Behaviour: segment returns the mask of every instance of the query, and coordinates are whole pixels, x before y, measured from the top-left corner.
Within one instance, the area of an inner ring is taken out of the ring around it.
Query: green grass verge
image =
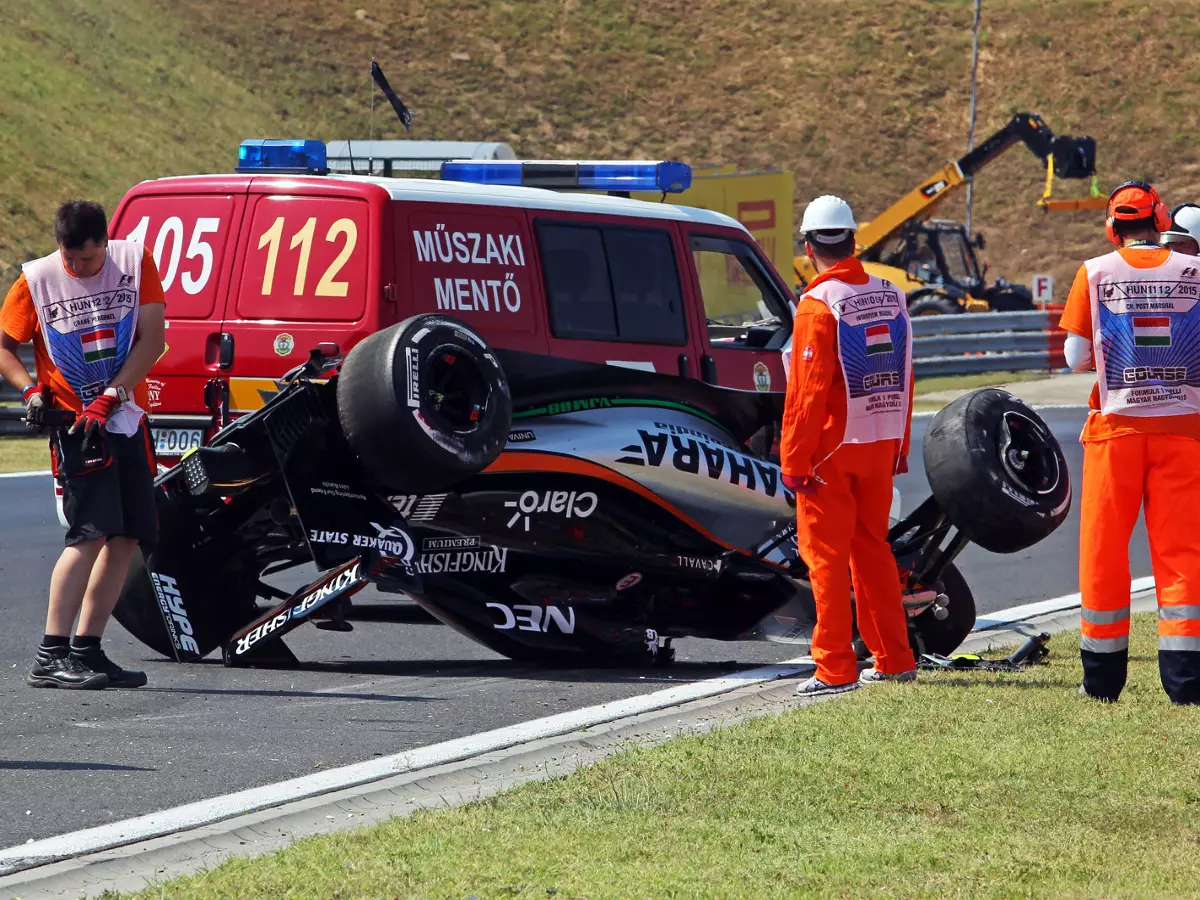
[[[0,473],[47,470],[50,466],[50,457],[46,438],[38,437],[0,437]]]
[[[252,860],[233,860],[205,874],[153,886],[139,898],[305,897],[642,897],[1191,896],[1200,882],[1200,709],[1170,707],[1157,682],[1155,619],[1142,615],[1134,624],[1130,685],[1120,704],[1111,707],[1079,698],[1077,634],[1054,637],[1050,665],[1013,675],[925,674],[917,685],[880,685],[826,704],[614,756],[567,778],[527,786],[462,808],[418,815],[371,828],[301,841],[281,853]]]
[[[925,395],[954,390],[961,391],[1012,383],[1040,380],[1048,376],[1043,372],[994,372],[952,376],[937,376],[915,379],[915,385],[914,412],[929,412],[941,410],[949,402],[942,399],[922,399]]]
[[[923,377],[916,379],[914,385],[917,397],[929,393],[952,390],[968,390],[1011,383],[1041,380],[1048,377],[1046,372],[993,372],[964,375]]]

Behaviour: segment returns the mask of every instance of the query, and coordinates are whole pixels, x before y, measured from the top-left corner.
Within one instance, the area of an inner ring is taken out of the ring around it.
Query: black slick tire
[[[449,317],[431,314],[416,316],[369,336],[353,348],[343,363],[337,384],[338,417],[347,441],[366,469],[381,485],[400,492],[426,494],[443,490],[489,466],[504,448],[508,438],[512,407],[507,381],[499,363],[482,338],[466,325]]]
[[[1070,475],[1062,450],[1048,426],[1031,408],[1007,391],[987,387],[960,397],[941,410],[927,428],[922,452],[929,486],[940,508],[969,540],[994,553],[1013,553],[1034,545],[1052,533],[1068,517],[1071,501]]]
[[[911,620],[911,626],[919,636],[924,652],[942,655],[950,655],[958,648],[974,628],[977,616],[976,607],[972,592],[959,570],[952,564],[948,564],[943,571],[940,580],[940,591],[948,596],[947,617],[941,620],[937,619],[932,610],[927,610]]]

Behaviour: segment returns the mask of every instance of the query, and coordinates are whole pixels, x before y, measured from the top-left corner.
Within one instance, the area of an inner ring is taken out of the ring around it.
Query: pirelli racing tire
[[[370,474],[384,486],[405,493],[433,493],[481,471],[493,462],[506,445],[511,421],[512,404],[507,381],[499,363],[482,338],[465,324],[445,316],[431,314],[413,317],[381,331],[356,344],[343,362],[337,385],[338,416],[347,441]]]
[[[930,423],[924,438],[923,456],[927,479],[938,506],[969,540],[994,553],[1013,553],[1034,545],[1052,533],[1067,517],[1071,501],[1070,475],[1061,448],[1046,423],[1025,403],[1002,389],[986,388],[960,397],[941,410]]]
[[[920,652],[944,655],[950,655],[957,649],[974,628],[977,614],[973,595],[963,576],[953,564],[948,564],[942,572],[939,588],[949,599],[946,618],[938,620],[931,608],[910,620],[910,625],[919,638],[914,649]]]
[[[189,637],[195,644],[196,659],[206,655],[221,645],[240,628],[258,615],[256,603],[257,574],[245,571],[229,541],[220,539],[207,543],[195,540],[192,520],[161,486],[157,491],[160,528],[159,541],[147,556],[139,549],[132,562],[122,592],[114,611],[114,618],[134,637],[151,649],[174,660],[176,656],[163,614],[160,610],[159,592],[167,604],[175,603],[172,619],[177,635]],[[158,574],[159,582],[157,589],[148,569]]]

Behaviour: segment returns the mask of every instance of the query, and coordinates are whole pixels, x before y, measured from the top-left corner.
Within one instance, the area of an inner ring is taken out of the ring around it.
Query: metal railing
[[[916,317],[912,319],[914,370],[918,377],[967,374],[1002,371],[1059,370],[1066,366],[1063,351],[1064,332],[1057,327],[1062,310],[1049,309],[1023,312],[975,313]]]

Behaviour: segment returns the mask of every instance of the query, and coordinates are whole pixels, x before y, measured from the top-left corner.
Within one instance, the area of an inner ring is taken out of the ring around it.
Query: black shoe
[[[84,649],[73,647],[70,651],[70,656],[78,661],[82,665],[91,670],[103,673],[107,676],[109,687],[124,688],[133,688],[144,686],[147,682],[146,672],[129,669],[124,669],[109,659],[101,648],[97,646]]]
[[[71,654],[51,655],[40,650],[35,663],[27,678],[27,683],[34,687],[92,690],[98,690],[107,687],[110,682],[109,676],[103,671],[97,671]]]

